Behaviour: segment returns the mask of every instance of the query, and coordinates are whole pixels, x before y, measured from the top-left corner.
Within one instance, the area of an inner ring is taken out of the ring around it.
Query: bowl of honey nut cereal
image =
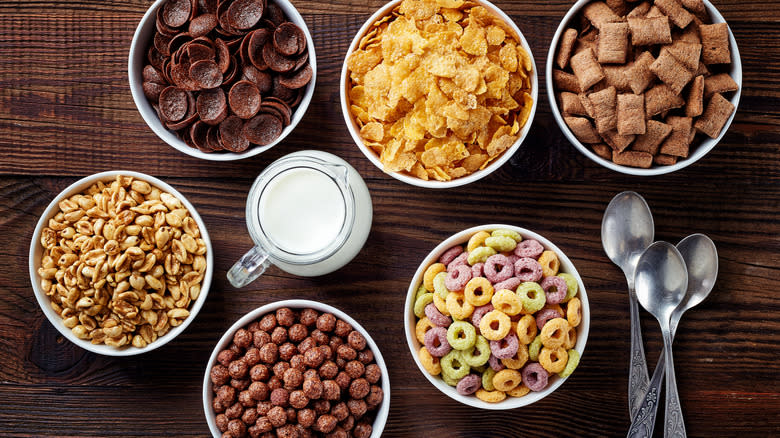
[[[654,2],[630,3],[623,1],[578,0],[569,10],[553,37],[546,64],[547,93],[553,114],[563,133],[580,152],[600,165],[619,172],[634,175],[658,175],[676,171],[694,163],[711,151],[727,132],[738,108],[742,84],[742,66],[736,42],[725,19],[708,0],[658,0]]]
[[[464,404],[485,409],[510,409],[529,405],[551,394],[572,374],[579,363],[588,337],[590,317],[588,298],[582,281],[573,264],[559,248],[543,236],[516,226],[494,224],[470,228],[451,236],[429,253],[416,272],[409,287],[405,308],[405,333],[410,352],[423,375],[441,392]]]
[[[530,48],[515,22],[497,7],[487,1],[439,0],[433,1],[398,0],[389,2],[369,18],[357,33],[348,50],[340,78],[340,96],[343,115],[350,134],[360,150],[377,167],[400,181],[420,187],[446,188],[464,185],[484,177],[503,165],[519,148],[530,129],[537,105],[538,78]]]
[[[187,199],[171,186],[156,178],[133,171],[108,171],[86,177],[72,184],[55,197],[41,215],[34,232],[29,255],[29,270],[35,297],[48,320],[65,338],[88,351],[109,356],[126,356],[140,354],[161,347],[183,332],[201,309],[208,293],[213,273],[213,250],[204,222]]]
[[[380,438],[387,420],[390,404],[390,388],[387,368],[378,347],[364,328],[347,314],[329,305],[307,300],[287,300],[267,304],[248,313],[233,324],[219,340],[208,362],[203,382],[203,397],[204,409],[209,428],[214,437],[227,436],[268,436],[289,437],[322,436],[349,436],[359,438]]]

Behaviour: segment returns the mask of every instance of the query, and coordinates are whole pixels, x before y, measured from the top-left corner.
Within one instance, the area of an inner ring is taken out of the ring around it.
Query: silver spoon
[[[670,325],[671,336],[673,341],[681,316],[688,310],[705,300],[713,288],[718,272],[718,257],[717,250],[711,239],[702,234],[694,234],[687,237],[677,244],[677,248],[680,252],[686,264],[688,272],[688,286],[685,296],[672,315]],[[665,362],[665,354],[661,353],[650,382],[649,388],[638,413],[633,419],[627,436],[631,438],[652,437],[657,413],[660,384],[663,379]]]
[[[612,199],[604,213],[601,229],[602,244],[608,257],[623,270],[628,283],[631,329],[631,340],[628,402],[631,418],[633,418],[639,409],[642,399],[648,388],[649,380],[642,338],[638,307],[634,286],[634,274],[639,256],[654,241],[654,224],[652,215],[646,202],[638,193],[627,191],[618,194]]]
[[[680,304],[686,294],[688,283],[687,267],[681,254],[674,246],[667,242],[656,242],[649,246],[638,261],[635,276],[635,281],[637,298],[644,308],[656,318],[660,324],[664,342],[666,389],[665,420],[666,424],[664,431],[664,437],[685,437],[686,433],[677,390],[673,360],[670,321],[675,310]]]

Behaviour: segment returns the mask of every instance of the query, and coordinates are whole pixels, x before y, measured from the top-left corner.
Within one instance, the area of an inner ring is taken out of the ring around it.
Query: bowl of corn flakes
[[[353,140],[371,162],[394,178],[412,185],[431,188],[446,188],[464,185],[484,177],[505,163],[519,148],[529,131],[537,105],[538,77],[530,47],[517,26],[505,13],[487,1],[441,0],[397,0],[390,2],[371,16],[357,33],[348,50],[342,71],[340,86],[342,112]]]

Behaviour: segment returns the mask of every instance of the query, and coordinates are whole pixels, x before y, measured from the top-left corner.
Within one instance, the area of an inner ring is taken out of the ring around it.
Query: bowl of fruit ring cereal
[[[537,105],[538,77],[529,45],[513,20],[489,1],[439,0],[434,1],[396,0],[388,3],[369,18],[357,33],[347,52],[340,80],[340,94],[342,110],[348,130],[361,152],[376,166],[394,178],[415,186],[431,188],[448,188],[464,185],[482,178],[503,165],[519,149],[530,129]]]
[[[454,234],[431,251],[418,268],[409,286],[405,307],[405,334],[410,351],[419,369],[434,386],[449,397],[464,404],[485,409],[510,409],[529,405],[554,392],[575,370],[583,353],[588,336],[590,316],[588,298],[581,278],[570,259],[553,242],[538,234],[516,226],[492,224],[473,227]]]

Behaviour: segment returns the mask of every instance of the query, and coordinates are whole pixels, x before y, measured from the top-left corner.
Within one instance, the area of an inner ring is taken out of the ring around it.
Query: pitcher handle
[[[232,286],[239,288],[247,285],[262,275],[271,264],[268,258],[269,256],[262,248],[255,246],[238,260],[230,269],[227,274],[227,277]]]

